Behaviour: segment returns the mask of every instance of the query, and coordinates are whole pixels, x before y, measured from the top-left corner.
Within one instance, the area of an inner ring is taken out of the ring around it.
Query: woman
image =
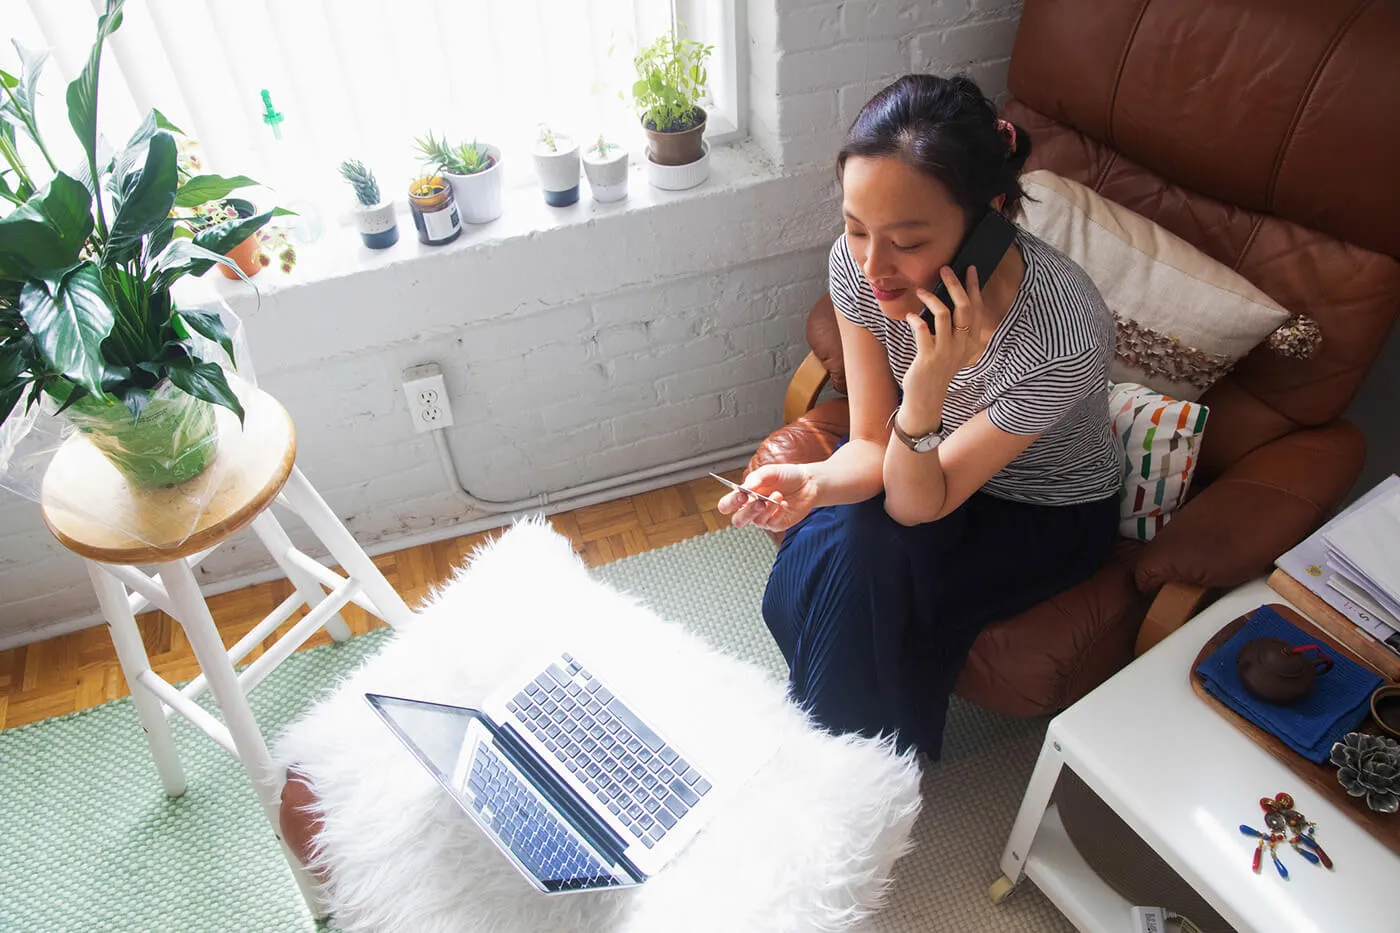
[[[737,524],[786,531],[764,596],[764,618],[790,666],[792,693],[823,725],[835,731],[891,734],[937,759],[953,683],[978,633],[990,622],[1010,617],[1088,578],[1108,558],[1116,529],[1122,454],[1111,436],[1106,386],[1114,347],[1113,319],[1082,268],[1022,229],[995,269],[970,269],[962,284],[948,266],[974,222],[989,208],[1014,217],[1022,194],[1017,177],[1031,146],[1025,132],[1000,119],[970,78],[903,77],[871,99],[853,124],[837,160],[846,230],[830,250],[829,283],[842,340],[850,410],[850,437],[822,463],[767,465],[745,477],[745,486],[778,500],[778,506],[733,491],[718,504]],[[947,308],[930,291],[941,278],[953,301]],[[932,333],[918,313],[925,305],[933,312]]]

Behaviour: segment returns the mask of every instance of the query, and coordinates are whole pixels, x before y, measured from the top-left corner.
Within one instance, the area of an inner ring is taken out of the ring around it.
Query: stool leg
[[[359,580],[363,591],[379,609],[385,622],[393,628],[410,623],[413,617],[412,612],[314,488],[295,466],[283,491],[287,503],[302,518],[348,574]]]
[[[189,567],[181,560],[160,565],[156,568],[180,617],[187,637],[223,716],[239,758],[245,769],[302,893],[314,915],[323,916],[325,912],[316,893],[315,884],[304,867],[285,845],[280,828],[280,806],[281,782],[213,619]]]
[[[319,582],[285,557],[293,544],[270,510],[266,510],[252,523],[252,528],[307,605],[309,610],[324,600],[326,594]],[[351,635],[350,628],[338,612],[326,621],[325,628],[334,641],[341,642],[347,640]]]
[[[186,780],[161,701],[141,681],[140,676],[150,669],[149,659],[133,614],[124,585],[95,562],[85,561],[124,676],[128,684],[141,726],[146,735],[165,793],[173,797],[182,795],[186,789]]]

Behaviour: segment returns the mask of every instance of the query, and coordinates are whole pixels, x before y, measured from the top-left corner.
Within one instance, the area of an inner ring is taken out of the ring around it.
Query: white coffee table
[[[1050,797],[1061,767],[1068,766],[1240,933],[1258,933],[1390,930],[1400,928],[1394,903],[1400,879],[1400,858],[1247,738],[1195,694],[1188,681],[1191,665],[1206,641],[1233,618],[1264,603],[1290,604],[1259,580],[1232,591],[1050,723],[1046,738],[1001,860],[1004,876],[991,886],[996,901],[1027,875],[1081,931],[1121,933],[1132,930],[1128,903],[1097,877],[1070,842]],[[1263,826],[1258,799],[1284,790],[1294,795],[1300,810],[1318,823],[1318,838],[1336,863],[1333,872],[1312,866],[1285,849],[1279,854],[1289,868],[1290,879],[1280,878],[1266,857],[1258,875],[1250,869],[1254,843],[1238,831],[1240,823]]]

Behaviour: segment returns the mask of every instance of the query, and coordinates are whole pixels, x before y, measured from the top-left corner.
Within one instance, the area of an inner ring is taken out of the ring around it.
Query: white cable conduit
[[[606,479],[578,485],[554,492],[546,492],[511,501],[484,500],[472,494],[462,483],[453,457],[442,430],[431,431],[443,471],[453,491],[470,507],[493,514],[509,513],[550,507],[550,511],[565,511],[639,491],[647,480],[677,474],[696,467],[720,465],[738,457],[747,459],[758,446],[753,443],[740,445],[659,466],[633,471]]]

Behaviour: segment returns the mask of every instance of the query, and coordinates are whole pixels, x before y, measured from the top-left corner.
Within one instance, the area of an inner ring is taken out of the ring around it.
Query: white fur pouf
[[[318,863],[330,879],[324,892],[337,924],[345,933],[465,933],[469,931],[616,931],[620,933],[849,930],[883,901],[894,862],[905,851],[920,804],[917,765],[912,756],[898,756],[887,742],[831,735],[815,728],[786,697],[784,686],[756,666],[728,656],[589,575],[567,540],[541,521],[519,523],[483,549],[420,611],[418,619],[279,737],[275,757],[308,777],[325,826],[316,841]],[[565,641],[575,646],[669,660],[661,668],[676,706],[648,711],[662,721],[673,715],[721,716],[770,738],[778,752],[667,868],[637,888],[550,896],[536,893],[376,718],[362,696],[368,691],[474,706],[519,665],[528,649]]]

